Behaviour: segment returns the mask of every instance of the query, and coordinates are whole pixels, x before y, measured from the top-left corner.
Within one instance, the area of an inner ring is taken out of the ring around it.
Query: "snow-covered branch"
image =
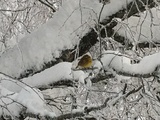
[[[125,76],[136,77],[144,77],[146,78],[154,76],[157,74],[158,74],[159,71],[157,71],[159,67],[160,63],[160,61],[156,58],[159,58],[160,57],[160,53],[159,52],[152,55],[146,56],[143,58],[141,58],[141,61],[139,63],[135,64],[131,64],[132,57],[131,59],[130,56],[126,56],[121,54],[122,53],[111,51],[106,51],[108,52],[104,53],[101,59],[102,62],[104,67],[108,72],[110,68],[111,69],[116,72],[120,74]]]

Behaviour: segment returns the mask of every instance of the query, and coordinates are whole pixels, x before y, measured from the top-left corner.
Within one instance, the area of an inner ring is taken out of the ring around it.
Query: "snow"
[[[8,90],[2,86],[0,84],[0,99],[1,97],[0,102],[0,107],[1,105],[0,110],[0,115],[1,115],[5,114],[3,115],[19,116],[19,111],[20,113],[21,108],[19,104],[15,102],[13,102],[16,98],[17,97],[17,93],[12,92]]]
[[[81,70],[72,70],[72,63],[68,62],[62,62],[52,67],[47,69],[42,72],[36,74],[27,78],[24,78],[18,81],[11,78],[9,78],[3,75],[0,76],[1,80],[0,85],[4,86],[6,88],[11,91],[16,92],[20,92],[22,88],[23,88],[27,86],[34,87],[46,86],[52,83],[62,80],[78,80],[79,82],[84,84],[84,80],[89,76],[89,73]]]
[[[140,43],[143,42],[159,42],[160,34],[160,27],[159,29],[160,21],[160,15],[159,8],[157,7],[155,8],[153,8],[142,13],[140,13],[140,17],[136,16],[133,16],[123,21],[119,21],[119,23],[114,29],[122,36],[126,37],[134,44]]]
[[[52,60],[53,61],[58,57],[61,55],[61,51],[68,48],[69,49],[73,48],[75,45],[79,43],[81,37],[85,35],[89,30],[97,24],[99,12],[100,12],[102,5],[98,0],[81,0],[81,3],[78,2],[74,0],[65,0],[64,2],[63,0],[63,5],[59,10],[59,11],[55,13],[52,19],[42,26],[39,29],[19,40],[16,40],[21,41],[11,49],[8,50],[1,55],[0,59],[0,63],[4,63],[0,65],[0,71],[13,77],[19,77],[21,73],[28,69],[34,69],[35,71],[40,70],[43,66],[43,64],[48,62]],[[124,0],[112,0],[110,4],[105,5],[101,16],[101,20],[105,19],[108,16],[112,15],[112,14],[126,6],[126,1]],[[128,0],[127,3],[128,3],[133,0]]]
[[[156,67],[160,65],[160,63],[159,59],[156,58],[160,58],[160,52],[147,56],[144,57],[140,62],[141,63],[135,64],[131,64],[130,61],[132,59],[122,54],[118,53],[118,51],[107,51],[103,54],[103,58],[102,56],[101,60],[105,69],[109,71],[112,71],[109,69],[113,69],[117,71],[118,72],[123,72],[131,74],[138,74],[140,75],[149,74],[153,73]]]
[[[49,109],[45,103],[45,101],[41,92],[37,89],[26,86],[27,87],[22,88],[20,92],[19,93],[15,93],[8,90],[2,86],[0,84],[0,98],[1,96],[0,103],[0,115],[12,115],[12,117],[19,116],[19,114],[22,110],[24,106],[26,107],[27,111],[27,112],[37,114],[39,114],[43,116],[46,115],[50,115],[48,116],[54,117],[55,115],[55,113]]]
[[[71,64],[76,64],[73,62],[74,63],[66,62],[62,62],[52,67],[47,69],[40,73],[38,73],[30,77],[22,79],[21,80],[22,83],[29,85],[33,87],[37,87],[51,84],[52,83],[62,80],[79,80],[77,81],[84,84],[84,80],[89,76],[89,73],[81,70],[77,70],[72,68],[74,66]]]
[[[7,89],[8,90],[14,92],[19,92],[22,88],[26,86],[25,84],[17,80],[15,80],[4,75],[0,74],[0,85]]]
[[[45,101],[41,92],[37,89],[29,87],[24,87],[26,88],[23,88],[17,96],[17,102],[21,103],[22,104],[26,107],[27,107],[27,112],[30,112],[35,114],[39,114],[43,116],[47,115],[52,117],[56,116],[54,112],[50,110],[49,109],[45,103]]]
[[[67,80],[72,79],[71,69],[72,65],[72,63],[68,62],[63,62],[61,63],[60,63],[56,65],[53,67],[47,69],[42,72],[36,74],[32,76],[27,78],[21,79],[22,82],[27,84],[33,87],[35,87],[36,85],[36,87],[44,85],[47,85],[51,83],[56,82],[60,80]]]
[[[76,80],[80,80],[78,81],[84,84],[85,83],[84,80],[87,76],[83,71],[74,71],[73,74],[73,78]]]

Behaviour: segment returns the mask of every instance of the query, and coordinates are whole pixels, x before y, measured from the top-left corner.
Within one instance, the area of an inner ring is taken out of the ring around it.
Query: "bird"
[[[92,59],[90,55],[86,54],[83,56],[82,56],[78,63],[77,67],[75,68],[87,69],[85,68],[90,68],[92,65]]]

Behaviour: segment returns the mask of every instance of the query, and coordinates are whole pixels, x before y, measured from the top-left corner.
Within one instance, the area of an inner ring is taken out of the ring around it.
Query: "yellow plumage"
[[[80,59],[76,68],[90,68],[92,65],[92,60],[91,56],[90,56],[87,54],[85,55]]]

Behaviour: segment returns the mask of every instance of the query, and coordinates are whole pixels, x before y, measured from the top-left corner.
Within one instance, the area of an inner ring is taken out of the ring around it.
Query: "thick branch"
[[[41,86],[37,87],[41,90],[44,90],[49,88],[53,88],[59,86],[75,87],[76,87],[76,85],[74,81],[75,80],[61,80],[56,82],[55,82],[45,86]],[[123,71],[119,71],[113,68],[111,69],[114,69],[115,72],[120,75],[130,77],[134,77],[141,78],[139,77],[146,78],[155,77],[157,73],[156,72],[157,67],[156,69],[155,67],[155,70],[151,73],[144,74],[136,73],[133,74],[133,73]],[[99,72],[99,74],[95,76],[95,77],[91,79],[92,83],[98,83],[98,82],[112,78],[114,78],[114,74],[100,74]]]
[[[124,71],[117,71],[115,70],[117,74],[130,77],[136,77],[141,78],[139,77],[148,78],[155,76],[154,72],[152,73],[141,74],[139,73],[131,73]]]
[[[41,90],[51,89],[55,87],[62,86],[72,87],[76,87],[76,85],[74,81],[75,80],[66,80],[65,79],[55,82],[52,83],[48,85],[38,86],[37,88]],[[106,74],[108,75],[104,74],[99,74],[97,75],[93,78],[91,79],[92,83],[97,83],[104,80],[112,78],[114,78],[114,75],[112,74]]]
[[[127,7],[127,9],[123,8],[122,10],[118,11],[114,14],[111,16],[106,16],[107,18],[103,20],[102,20],[101,24],[107,25],[107,33],[109,37],[112,36],[113,32],[112,28],[116,25],[116,22],[111,22],[113,18],[117,17],[120,18],[124,19],[133,15],[134,14],[136,14],[138,12],[137,7],[140,9],[140,11],[144,11],[145,10],[146,0],[142,0],[140,1],[144,2],[144,6],[139,0],[135,0],[138,2],[136,7],[135,2],[130,3]],[[44,63],[44,67],[40,70],[39,71],[35,71],[31,69],[24,71],[19,78],[20,79],[24,77],[27,77],[28,75],[32,75],[42,71],[45,69],[55,65],[56,64],[62,61],[73,61],[74,59],[74,55],[76,53],[71,51],[73,50],[66,50],[67,51],[66,53],[65,50],[62,53],[62,56],[55,61],[51,61],[47,63]],[[90,48],[98,42],[97,36],[98,38],[97,32],[93,29],[92,29],[84,36],[83,36],[80,42],[79,47],[79,52],[78,52],[80,56],[89,51]],[[154,4],[153,0],[149,0],[148,2],[148,6],[153,8]],[[104,37],[106,36],[104,32],[104,30],[101,31],[101,36]],[[126,16],[126,14],[128,10],[128,14]],[[130,7],[131,9],[129,9]],[[121,42],[123,42],[122,40]],[[132,5],[132,8],[131,7]]]
[[[55,82],[48,85],[41,86],[37,87],[38,89],[43,90],[50,89],[58,86],[62,86],[73,87],[75,86],[75,82],[74,84],[73,80],[61,80],[56,82]]]

